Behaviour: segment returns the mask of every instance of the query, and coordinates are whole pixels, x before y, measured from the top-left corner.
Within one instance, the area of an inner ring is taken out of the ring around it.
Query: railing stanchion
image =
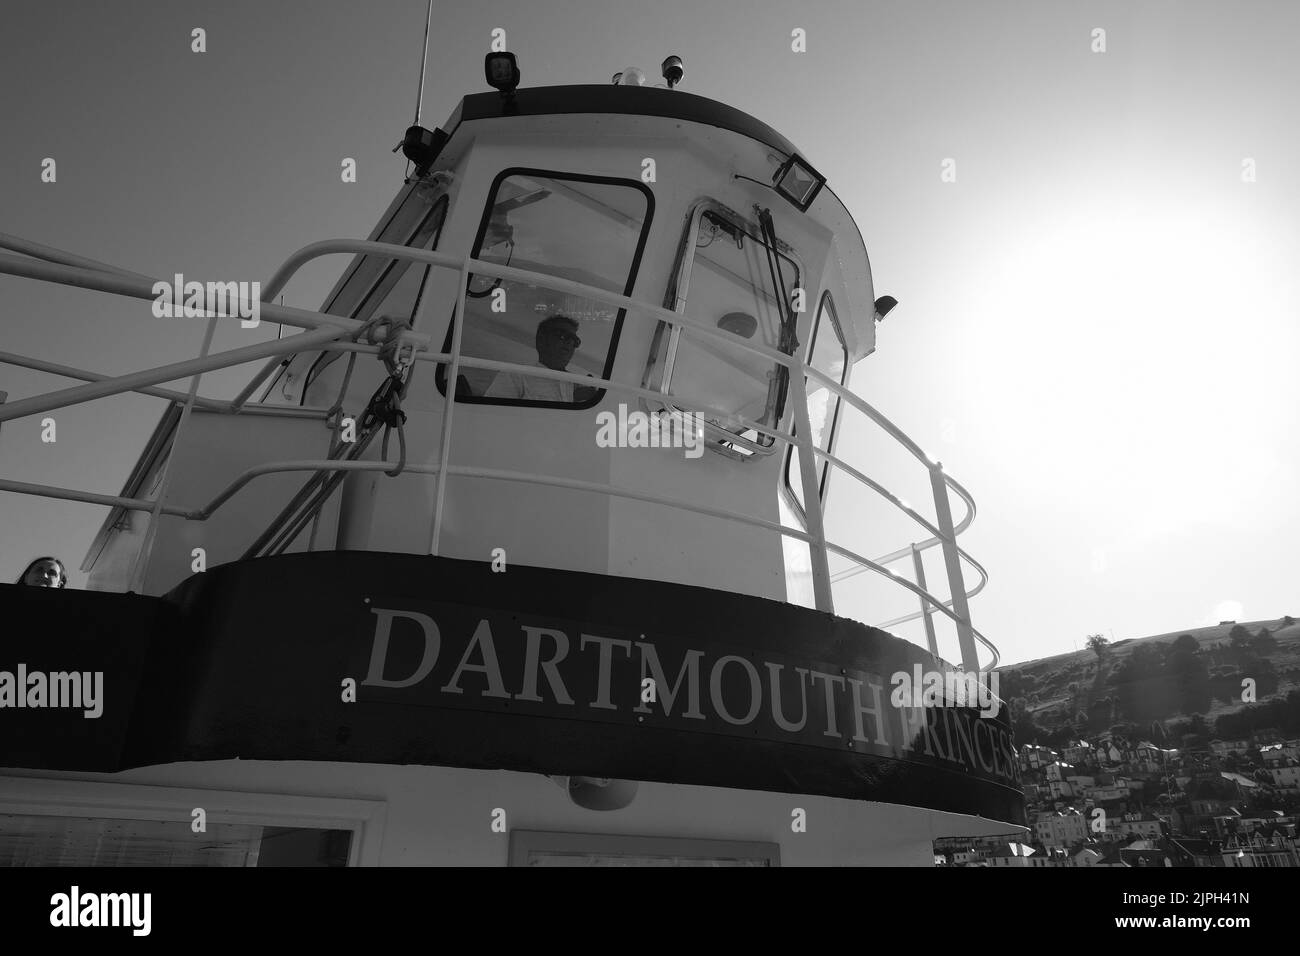
[[[928,647],[932,656],[939,658],[937,642],[930,604],[925,598],[921,596],[920,604]],[[923,591],[928,591],[923,562],[923,553],[913,542],[910,546],[915,570],[917,586]]]
[[[829,613],[834,611],[819,483],[817,479],[817,459],[812,449],[810,417],[808,409],[806,380],[791,371],[789,389],[793,396],[793,408],[795,416],[794,438],[799,451],[800,472],[807,529],[814,539],[809,545],[816,609]]]
[[[128,591],[144,593],[144,581],[147,567],[158,532],[158,528],[173,472],[172,466],[176,457],[175,451],[194,405],[202,374],[198,371],[193,377],[172,438],[171,448],[161,464],[161,472],[156,495],[140,548],[129,581]],[[212,343],[219,315],[212,315],[207,324],[199,355],[200,359],[206,358]]]
[[[429,554],[435,556],[439,554],[452,429],[464,326],[466,319],[466,304],[470,257],[466,256],[461,268],[458,295],[452,318],[452,339],[445,383],[445,401],[440,444],[440,464],[436,480],[434,511]]]
[[[971,674],[979,670],[978,659],[961,567],[961,559],[956,542],[947,485],[941,462],[929,464],[930,475],[936,510],[937,524],[943,534],[941,545],[944,557],[951,594],[952,609],[957,618],[956,625],[964,670]]]

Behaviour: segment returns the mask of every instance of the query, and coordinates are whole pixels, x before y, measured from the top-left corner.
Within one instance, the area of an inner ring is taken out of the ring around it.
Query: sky
[[[1118,640],[1232,619],[1253,620],[1300,613],[1300,278],[1300,57],[1300,5],[1288,2],[847,2],[536,0],[435,6],[423,124],[441,124],[463,94],[483,90],[482,62],[493,28],[504,28],[527,85],[600,83],[630,64],[651,73],[670,52],[685,60],[684,88],[756,115],[795,143],[855,215],[871,255],[876,291],[902,303],[878,329],[877,351],[854,370],[854,387],[943,463],[975,495],[980,513],[961,543],[990,570],[991,584],[971,604],[975,622],[1011,662],[1072,650],[1097,631]],[[390,152],[413,115],[425,2],[8,2],[0,44],[0,230],[148,274],[262,277],[298,247],[325,237],[366,236],[398,188],[405,165]],[[158,322],[145,304],[0,275],[0,349],[112,374],[196,355],[204,323]],[[41,443],[39,417],[0,425],[0,477],[117,494],[160,412],[160,400],[131,394],[59,411],[56,443]],[[13,580],[32,556],[61,555],[81,587],[80,563],[106,508],[0,493],[0,579]],[[335,257],[310,265],[286,288],[286,305],[317,309],[342,265]],[[0,387],[12,401],[73,382],[0,364]],[[865,430],[847,423],[839,447],[855,463],[875,464],[876,447]],[[249,373],[235,370],[204,376],[203,394],[233,395]],[[835,488],[830,506],[856,534],[875,530]],[[865,579],[843,604],[856,617],[872,592]],[[219,330],[214,348],[248,344],[248,331]],[[358,182],[340,185],[340,158],[357,159]],[[43,158],[57,159],[57,182],[40,182]],[[206,30],[207,53],[191,52],[193,28]],[[806,31],[807,53],[791,51],[793,29]],[[895,536],[871,554],[907,543]]]

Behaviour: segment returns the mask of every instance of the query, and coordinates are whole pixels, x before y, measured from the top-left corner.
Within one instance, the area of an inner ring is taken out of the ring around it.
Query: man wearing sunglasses
[[[489,398],[502,398],[532,401],[570,403],[583,402],[591,398],[596,392],[594,388],[556,380],[531,376],[518,372],[500,371],[483,396]],[[546,317],[536,329],[537,366],[558,371],[580,371],[568,367],[581,341],[577,333],[579,326],[577,321],[565,315],[558,314]]]

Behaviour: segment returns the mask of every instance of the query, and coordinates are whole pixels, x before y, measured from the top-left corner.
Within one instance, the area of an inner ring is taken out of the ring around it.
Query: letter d
[[[369,669],[363,685],[393,688],[403,688],[411,686],[424,679],[433,669],[440,651],[440,633],[436,624],[429,616],[419,612],[372,608],[372,613],[378,616]],[[383,676],[387,655],[392,622],[395,617],[403,617],[417,622],[422,629],[424,640],[424,653],[417,669],[411,676],[403,680],[386,680]]]

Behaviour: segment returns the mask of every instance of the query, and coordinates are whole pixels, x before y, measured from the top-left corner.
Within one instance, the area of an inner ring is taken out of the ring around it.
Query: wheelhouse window
[[[653,211],[653,195],[637,181],[528,170],[507,170],[495,180],[474,247],[474,258],[551,275],[623,295],[631,294]],[[594,406],[604,393],[595,387],[528,374],[530,368],[606,378],[611,372],[624,311],[602,302],[539,285],[484,275],[471,275],[467,285],[461,355],[516,364],[524,369],[499,371],[460,366],[455,391],[457,400],[477,403],[579,408]],[[446,366],[438,367],[438,387],[446,395]],[[451,329],[443,350],[451,349]]]
[[[377,314],[406,320],[413,323],[420,303],[421,293],[434,266],[405,260],[380,259],[368,256],[362,265],[355,277],[359,299],[351,312],[351,318],[364,321]],[[401,244],[430,251],[436,249],[446,214],[447,198],[444,194],[433,205],[413,233]],[[399,238],[382,236],[376,241],[385,242],[400,242]]]
[[[814,322],[807,360],[809,365],[842,385],[846,383],[849,366],[847,349],[840,324],[828,291],[822,296]],[[823,450],[831,452],[842,399],[821,382],[811,378],[806,378],[811,435],[814,445]],[[795,502],[801,518],[804,506],[802,482],[800,478],[801,459],[800,452],[792,446],[787,452],[785,466],[785,487]],[[819,495],[825,501],[830,466],[823,458],[817,462]]]
[[[782,242],[775,249],[762,239],[760,230],[721,204],[706,203],[696,211],[680,257],[681,263],[668,299],[670,307],[692,318],[709,323],[751,343],[778,350],[794,340],[791,324],[796,320],[789,298],[800,284],[800,271],[791,249]],[[704,415],[711,448],[739,458],[770,449],[775,439],[746,423],[776,427],[785,409],[788,372],[784,367],[766,358],[686,333],[676,335],[663,323],[656,333],[645,385],[721,411],[723,415]]]
[[[376,315],[405,320],[413,325],[424,291],[434,266],[366,254],[357,260],[344,280],[340,282],[323,312],[364,321]],[[448,196],[442,191],[426,188],[412,193],[381,231],[375,241],[432,251],[436,250],[447,213]],[[339,352],[308,353],[295,359],[300,362],[310,354],[312,363],[305,376],[305,386],[300,383],[297,372],[291,365],[279,381],[285,398],[296,398],[300,403],[305,400],[306,390],[329,366],[344,356]],[[266,394],[276,385],[274,380]]]

